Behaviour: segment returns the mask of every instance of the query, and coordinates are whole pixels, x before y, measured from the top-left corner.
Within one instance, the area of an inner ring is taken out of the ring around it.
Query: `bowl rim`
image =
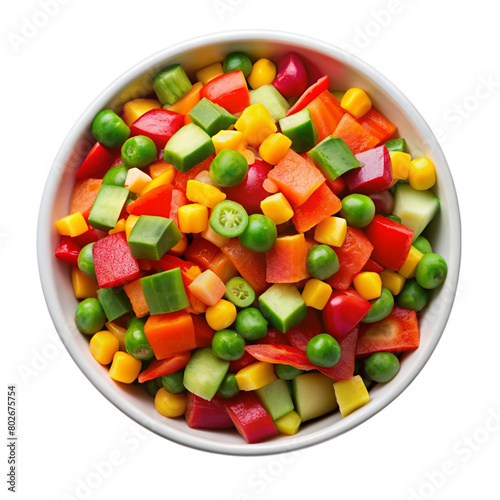
[[[442,335],[452,309],[458,283],[461,252],[461,225],[458,201],[452,176],[442,150],[428,124],[409,100],[392,82],[363,60],[339,47],[308,36],[289,32],[273,30],[234,30],[198,36],[162,49],[139,62],[117,78],[101,92],[79,117],[64,140],[49,172],[40,205],[37,227],[37,252],[39,273],[43,291],[49,312],[60,338],[76,364],[92,384],[117,408],[141,426],[173,442],[199,450],[229,455],[256,456],[290,452],[324,442],[352,429],[372,417],[398,397],[412,382],[430,358]],[[408,117],[420,133],[433,141],[432,155],[440,166],[439,175],[447,186],[447,204],[450,209],[451,239],[455,250],[448,262],[447,292],[449,296],[433,327],[434,334],[419,350],[424,351],[409,372],[391,381],[391,391],[333,425],[302,436],[300,434],[282,439],[257,444],[216,442],[210,439],[191,435],[168,425],[159,427],[155,421],[136,406],[123,399],[118,392],[102,382],[97,370],[89,370],[67,332],[60,304],[50,298],[56,294],[57,284],[54,278],[54,261],[50,244],[51,208],[62,174],[60,165],[65,165],[71,152],[82,133],[82,123],[102,109],[116,95],[116,84],[130,82],[162,62],[179,54],[202,46],[252,41],[288,43],[310,49],[336,59],[362,73],[391,95],[392,99],[405,110]]]

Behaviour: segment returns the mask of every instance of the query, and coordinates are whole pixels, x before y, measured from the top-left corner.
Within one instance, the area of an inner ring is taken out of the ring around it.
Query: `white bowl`
[[[133,67],[105,89],[85,111],[66,137],[47,179],[39,214],[37,244],[40,276],[47,304],[55,326],[66,348],[84,374],[105,397],[133,420],[169,440],[201,450],[236,455],[258,455],[287,452],[325,441],[355,427],[371,417],[395,399],[414,379],[432,354],[443,332],[451,310],[458,281],[461,242],[459,208],[453,181],[441,148],[426,122],[404,95],[389,81],[377,71],[359,59],[341,49],[316,40],[293,34],[270,31],[238,31],[204,36],[164,49]],[[370,392],[371,402],[344,419],[338,412],[305,424],[296,436],[279,436],[266,442],[250,445],[235,431],[215,431],[190,429],[183,419],[167,419],[155,410],[153,400],[140,387],[117,384],[108,376],[107,369],[99,365],[90,354],[87,337],[75,328],[74,317],[76,305],[67,265],[54,258],[54,249],[58,239],[53,222],[68,214],[69,200],[75,172],[93,142],[90,129],[93,118],[101,110],[109,107],[119,110],[124,102],[150,93],[152,76],[171,63],[181,63],[191,77],[196,70],[212,62],[221,61],[229,52],[242,51],[254,58],[267,57],[275,60],[290,50],[295,51],[329,75],[332,89],[346,89],[354,86],[366,89],[376,108],[398,126],[398,134],[406,139],[413,156],[429,156],[438,168],[436,194],[441,198],[441,211],[431,227],[431,239],[434,250],[446,259],[449,269],[448,277],[443,287],[435,291],[429,306],[420,314],[421,344],[416,351],[403,354],[400,372],[390,383],[376,385]]]

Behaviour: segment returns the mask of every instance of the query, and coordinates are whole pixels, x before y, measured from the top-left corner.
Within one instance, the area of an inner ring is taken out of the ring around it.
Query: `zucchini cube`
[[[286,114],[290,107],[287,101],[272,84],[266,84],[250,92],[250,100],[251,104],[262,103],[269,112],[272,118],[276,121],[278,121],[285,118]]]
[[[166,271],[142,278],[141,279],[141,284],[145,298],[149,308],[151,315],[173,312],[189,307],[190,303],[185,290],[180,269],[176,268],[171,270]]]
[[[153,78],[153,87],[161,104],[172,104],[176,101],[191,89],[192,85],[184,70],[180,64],[176,64],[168,67],[163,70]]]
[[[92,227],[106,232],[114,228],[118,220],[124,205],[129,195],[129,190],[123,187],[112,185],[101,185],[89,215],[88,222]]]
[[[290,116],[281,119],[279,122],[282,133],[288,137],[293,142],[291,147],[295,152],[300,153],[306,151],[314,147],[318,139],[318,134],[310,113],[309,109],[306,108],[301,111]]]
[[[132,310],[132,306],[130,300],[122,288],[101,288],[97,290],[97,296],[106,316],[107,320],[111,322],[131,312]]]
[[[282,417],[292,411],[294,407],[288,388],[288,385],[286,381],[282,379],[277,379],[262,387],[256,390],[257,395],[260,401],[273,420],[274,421]]]
[[[204,97],[198,102],[190,112],[189,115],[193,122],[202,128],[205,132],[211,136],[215,135],[220,131],[228,128],[238,120],[230,113],[223,108]]]

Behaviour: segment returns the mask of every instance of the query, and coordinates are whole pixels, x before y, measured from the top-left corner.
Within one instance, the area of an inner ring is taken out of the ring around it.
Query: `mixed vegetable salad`
[[[231,53],[221,62],[199,69],[193,82],[178,63],[165,68],[153,79],[154,96],[128,101],[121,110],[104,109],[94,118],[91,132],[97,141],[77,171],[68,214],[54,224],[60,236],[54,255],[71,266],[71,277],[78,304],[75,314],[76,327],[89,338],[90,351],[97,362],[109,368],[109,377],[122,384],[139,384],[150,394],[159,413],[169,418],[185,417],[188,427],[209,429],[234,428],[251,444],[279,434],[296,434],[303,423],[338,410],[343,418],[370,401],[368,389],[373,383],[387,383],[399,372],[399,353],[419,347],[418,312],[427,306],[429,290],[443,285],[448,267],[422,234],[439,209],[439,200],[431,190],[437,180],[434,165],[429,158],[412,158],[404,138],[397,137],[396,126],[376,110],[366,92],[358,87],[335,92],[335,82],[308,70],[307,62],[294,52],[286,54],[277,62],[262,58],[254,62],[244,53]]]

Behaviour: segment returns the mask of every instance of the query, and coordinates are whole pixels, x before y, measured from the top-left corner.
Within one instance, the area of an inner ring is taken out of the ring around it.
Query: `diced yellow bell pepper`
[[[354,287],[361,296],[367,300],[371,300],[380,297],[382,290],[382,280],[379,274],[374,272],[361,272],[354,277],[353,282]]]
[[[125,182],[125,188],[129,189],[129,191],[136,194],[140,194],[152,180],[152,178],[142,170],[134,167],[128,170]]]
[[[392,175],[394,180],[407,180],[411,164],[411,156],[410,154],[398,151],[389,151],[392,167]]]
[[[215,245],[219,248],[221,248],[227,244],[229,242],[230,238],[226,238],[222,236],[217,233],[211,228],[210,224],[208,224],[205,230],[201,233],[201,237],[202,237],[208,241],[209,241]]]
[[[357,119],[361,118],[364,115],[371,109],[372,103],[366,92],[362,89],[358,88],[351,88],[346,91],[341,100],[341,107],[353,115]]]
[[[222,130],[215,134],[212,138],[216,153],[218,153],[224,149],[233,149],[241,152],[246,149],[247,143],[244,137],[242,132],[235,130]]]
[[[196,180],[187,180],[186,196],[191,202],[198,203],[209,208],[213,208],[218,203],[226,198],[226,194],[216,187]]]
[[[119,350],[125,352],[126,352],[125,341],[124,342],[125,335],[127,330],[113,322],[106,322],[105,325],[108,331],[116,337],[119,342],[120,347]]]
[[[336,397],[342,417],[345,417],[369,402],[370,399],[368,391],[360,375],[357,375],[349,380],[335,382],[333,385]]]
[[[345,219],[338,217],[329,217],[318,223],[315,230],[314,239],[318,242],[337,247],[341,247],[345,240],[347,233],[347,223]]]
[[[289,435],[295,435],[298,431],[301,423],[301,419],[297,412],[292,410],[292,411],[281,417],[274,422],[277,429],[279,433]]]
[[[302,297],[307,307],[312,307],[318,310],[322,310],[325,307],[332,292],[332,287],[326,283],[320,280],[312,278],[307,281],[302,293]]]
[[[205,85],[211,80],[218,76],[222,75],[224,73],[222,63],[216,62],[199,70],[196,74],[196,79]]]
[[[275,78],[277,70],[275,64],[271,61],[269,59],[261,58],[253,64],[252,70],[248,78],[248,82],[252,88],[252,89],[256,89],[264,85],[271,84]]]
[[[150,181],[143,189],[140,193],[141,196],[145,194],[153,189],[162,185],[170,184],[174,181],[176,170],[173,165],[169,165],[167,169],[161,174],[155,178]]]
[[[256,390],[264,386],[277,379],[277,377],[274,371],[274,366],[272,363],[262,362],[259,361],[246,366],[237,372],[235,376],[239,390],[248,391]]]
[[[290,220],[293,216],[294,212],[290,204],[286,198],[282,193],[277,193],[265,198],[260,204],[263,214],[273,220],[276,225],[284,223]]]
[[[386,288],[394,295],[398,295],[401,291],[405,283],[406,279],[405,277],[390,269],[386,269],[380,273],[380,275],[382,282],[382,286]]]
[[[408,279],[415,277],[416,272],[416,268],[419,262],[423,256],[423,253],[413,246],[411,246],[410,250],[407,257],[398,272],[401,275]]]
[[[129,127],[141,116],[152,109],[161,108],[161,104],[158,100],[154,99],[150,99],[139,98],[124,103],[122,115],[124,121]]]
[[[238,313],[234,304],[224,299],[221,299],[213,306],[208,307],[205,313],[205,318],[209,326],[214,330],[219,331],[228,328],[235,320]]]
[[[81,212],[76,212],[60,219],[55,222],[55,226],[57,231],[60,235],[74,237],[78,236],[84,233],[88,230],[88,226],[86,221]]]
[[[90,340],[90,350],[93,357],[102,365],[107,365],[111,363],[116,353],[119,349],[119,342],[117,338],[108,331],[104,330],[94,334]]]
[[[268,136],[261,144],[259,148],[259,153],[262,159],[272,165],[276,165],[286,153],[291,146],[292,142],[288,137],[281,133],[275,133]]]
[[[270,135],[277,131],[277,127],[267,108],[261,103],[257,103],[246,107],[236,122],[235,125],[236,130],[242,132],[244,138],[250,146],[258,148],[263,141]]]
[[[408,179],[410,186],[417,190],[426,190],[431,188],[436,182],[436,173],[434,165],[429,158],[423,157],[421,158],[417,158],[412,161],[410,166]]]
[[[109,372],[109,375],[113,380],[124,383],[129,384],[133,383],[137,378],[142,368],[142,362],[126,352],[119,351],[115,353]]]
[[[76,267],[72,267],[71,271],[71,275],[75,296],[78,299],[93,298],[97,298],[97,290],[100,289],[96,279],[86,276],[80,269]]]
[[[175,418],[184,415],[187,407],[187,399],[186,394],[182,393],[175,394],[167,392],[165,388],[161,387],[156,393],[154,402],[156,410],[162,415],[169,418]]]
[[[108,235],[115,234],[120,232],[124,232],[126,229],[126,221],[125,219],[122,219],[118,220],[114,228],[108,231]]]
[[[199,233],[205,230],[208,224],[208,211],[207,207],[197,203],[193,204],[190,204],[179,207],[178,212],[179,228],[182,233]]]
[[[125,223],[125,227],[126,237],[128,241],[128,239],[130,234],[137,221],[139,218],[139,216],[131,215],[129,215],[126,220]]]

